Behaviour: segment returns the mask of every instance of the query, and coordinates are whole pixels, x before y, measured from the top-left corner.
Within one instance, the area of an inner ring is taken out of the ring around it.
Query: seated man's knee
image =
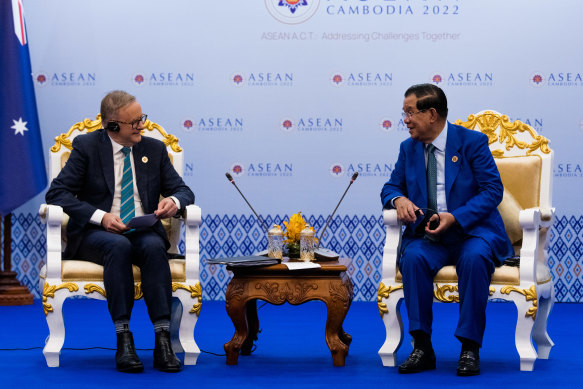
[[[491,248],[484,242],[483,243],[470,245],[466,246],[460,253],[458,258],[456,267],[460,269],[467,269],[471,268],[480,269],[488,269],[492,268],[493,272],[492,252]]]
[[[114,237],[108,245],[104,255],[104,264],[115,263],[123,266],[123,264],[131,264],[132,246],[130,241],[122,235]]]
[[[413,270],[418,267],[425,264],[425,258],[420,251],[414,250],[409,251],[405,251],[399,259],[399,268],[402,273],[411,270]]]
[[[112,240],[108,248],[109,251],[114,252],[120,253],[129,254],[131,253],[132,247],[131,242],[126,238],[120,235],[121,236],[116,236],[116,239]]]
[[[156,255],[165,254],[167,250],[163,241],[158,239],[154,239],[152,240],[146,240],[142,242],[141,243],[139,249],[143,252],[147,254],[154,254]]]

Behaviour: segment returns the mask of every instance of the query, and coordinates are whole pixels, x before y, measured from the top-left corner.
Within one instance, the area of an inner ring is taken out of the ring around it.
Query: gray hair
[[[106,128],[108,122],[114,120],[115,117],[120,109],[125,106],[136,101],[136,97],[124,91],[119,90],[115,90],[110,92],[102,99],[100,111],[103,128]]]

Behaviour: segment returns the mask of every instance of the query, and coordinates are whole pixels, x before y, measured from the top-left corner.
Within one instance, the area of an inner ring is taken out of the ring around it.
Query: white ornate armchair
[[[103,267],[87,261],[77,260],[62,260],[61,255],[66,244],[65,228],[69,218],[60,206],[42,204],[39,213],[46,225],[47,263],[41,270],[40,286],[42,290],[43,307],[49,329],[49,334],[43,351],[48,367],[58,367],[60,353],[65,337],[65,326],[62,309],[64,300],[75,295],[94,299],[105,300],[106,293],[103,282]],[[170,330],[172,338],[172,346],[175,352],[184,352],[184,365],[195,365],[200,351],[194,339],[194,330],[202,304],[202,292],[199,277],[199,227],[201,223],[201,209],[195,205],[188,205],[182,219],[174,218],[163,221],[171,246],[169,252],[171,258],[178,257],[182,222],[185,228],[185,258],[169,259],[172,278],[173,304]],[[87,119],[72,126],[67,133],[62,134],[55,138],[56,142],[50,149],[50,179],[55,178],[65,164],[72,149],[72,140],[78,135],[91,132],[101,128],[101,118],[98,114],[96,120]],[[141,134],[162,140],[166,144],[170,159],[178,173],[183,176],[183,154],[176,137],[166,133],[162,127],[148,120]],[[135,300],[142,298],[140,271],[138,267],[134,266]]]
[[[550,271],[547,263],[548,229],[552,226],[555,212],[552,206],[552,174],[553,152],[548,146],[548,140],[537,134],[533,128],[519,121],[511,122],[507,116],[493,111],[483,111],[468,117],[468,121],[457,120],[455,124],[485,133],[489,138],[489,144],[499,170],[504,188],[504,197],[498,208],[504,221],[506,230],[520,261],[520,268],[506,265],[496,268],[490,286],[490,300],[503,300],[515,302],[518,312],[515,334],[515,344],[520,357],[520,370],[532,371],[537,358],[548,359],[553,343],[547,333],[547,320],[554,302],[554,288]],[[378,294],[378,308],[386,329],[386,339],[379,352],[384,366],[396,366],[396,353],[403,340],[403,327],[399,308],[403,297],[402,280],[397,264],[401,240],[401,228],[395,210],[383,210],[383,217],[386,230],[386,240],[383,251],[382,276]],[[459,302],[457,276],[454,266],[446,266],[439,271],[434,279],[434,302]],[[533,345],[533,339],[537,346],[538,352]]]

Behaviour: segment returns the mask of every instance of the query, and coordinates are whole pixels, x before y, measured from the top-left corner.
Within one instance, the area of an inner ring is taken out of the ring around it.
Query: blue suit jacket
[[[448,123],[448,129],[445,154],[445,191],[448,211],[453,214],[466,235],[483,238],[490,246],[498,263],[513,255],[513,249],[504,228],[503,222],[497,208],[502,199],[504,190],[499,173],[488,145],[488,139],[485,134]],[[425,170],[424,143],[409,138],[401,143],[398,160],[389,180],[383,187],[381,193],[381,200],[384,208],[391,208],[390,199],[399,196],[404,196],[410,199],[417,207],[427,208],[426,168]],[[410,239],[415,239],[414,228],[419,222],[414,225],[408,225],[404,233],[402,247],[405,248]]]
[[[46,197],[47,204],[61,205],[70,218],[67,228],[67,245],[64,257],[71,258],[77,253],[84,229],[98,227],[88,222],[97,208],[109,213],[112,205],[115,183],[112,144],[105,130],[101,129],[88,134],[77,136],[73,141],[73,149],[66,164],[59,174],[52,182]],[[183,181],[170,162],[166,147],[161,141],[148,137],[142,137],[141,141],[131,149],[134,158],[136,183],[145,214],[153,213],[157,209],[161,194],[163,197],[174,196],[179,200],[181,210],[194,202],[194,194]],[[159,220],[152,228],[163,237],[168,248],[169,244],[164,228]]]

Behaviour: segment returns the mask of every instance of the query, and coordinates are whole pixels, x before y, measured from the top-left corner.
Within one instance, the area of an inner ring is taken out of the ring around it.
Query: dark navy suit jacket
[[[485,134],[448,123],[445,157],[445,187],[448,212],[452,213],[466,235],[483,238],[492,249],[498,264],[513,255],[512,247],[504,228],[503,222],[497,208],[502,199],[504,190],[499,173],[488,145],[488,139]],[[391,208],[390,201],[393,197],[402,196],[409,198],[417,207],[427,208],[427,194],[424,143],[409,138],[401,143],[399,156],[389,181],[384,184],[381,193],[381,200],[384,207]],[[408,225],[403,235],[402,249],[415,237],[414,230],[419,221],[413,225]]]
[[[46,197],[47,203],[61,206],[70,218],[67,228],[67,246],[63,258],[72,258],[77,252],[84,230],[98,227],[88,222],[97,208],[109,213],[112,205],[115,186],[112,144],[105,130],[101,129],[88,134],[77,136],[73,141],[73,149],[66,164],[59,174],[52,182]],[[157,209],[161,194],[163,197],[174,196],[179,200],[181,210],[194,202],[194,195],[175,170],[171,163],[164,143],[153,138],[143,136],[141,141],[132,148],[135,167],[136,183],[145,215],[152,213]],[[168,248],[169,244],[164,228],[159,220],[152,228],[163,237]]]

